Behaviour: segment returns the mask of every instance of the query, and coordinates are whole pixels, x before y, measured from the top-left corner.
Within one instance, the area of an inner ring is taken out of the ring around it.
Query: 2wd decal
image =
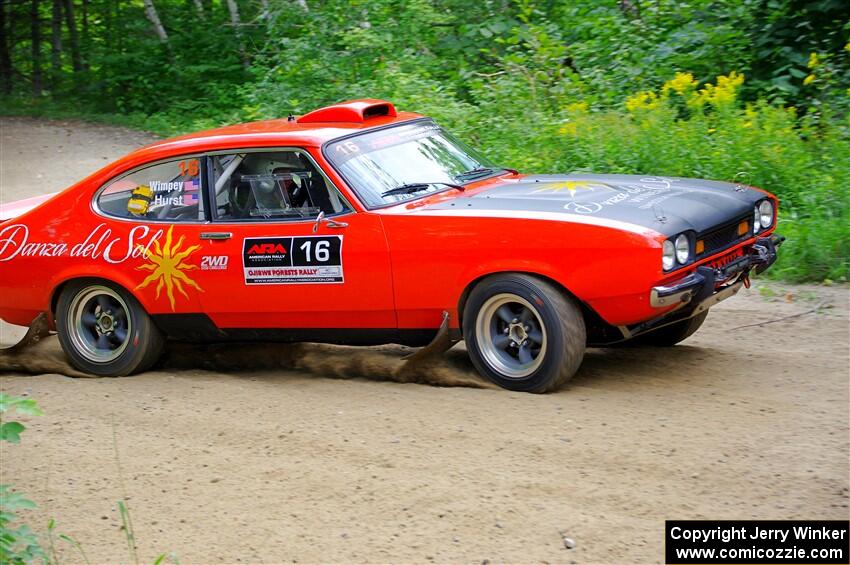
[[[244,280],[247,285],[262,284],[344,283],[342,257],[342,236],[304,236],[293,237],[246,238],[243,243],[243,258]]]
[[[201,270],[226,270],[228,266],[229,257],[225,255],[221,255],[217,256],[202,256],[200,266]]]

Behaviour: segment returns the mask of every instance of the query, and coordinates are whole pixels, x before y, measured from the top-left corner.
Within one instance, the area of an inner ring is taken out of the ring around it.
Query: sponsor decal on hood
[[[536,213],[551,219],[554,214],[563,214],[565,220],[575,219],[587,223],[610,224],[616,222],[648,228],[666,235],[672,235],[688,230],[702,232],[724,223],[752,214],[754,204],[765,196],[762,192],[740,185],[722,182],[658,176],[577,174],[573,175],[539,175],[524,177],[520,182],[506,182],[492,186],[468,196],[461,195],[456,199],[424,207],[424,211],[454,210],[458,213],[493,215],[504,212],[514,216],[523,212],[532,219]],[[458,210],[457,199],[463,199],[464,205]]]

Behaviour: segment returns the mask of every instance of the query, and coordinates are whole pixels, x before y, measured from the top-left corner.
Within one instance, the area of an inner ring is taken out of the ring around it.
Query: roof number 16
[[[359,147],[353,141],[347,141],[342,144],[338,145],[336,149],[337,151],[341,151],[344,155],[349,155],[355,153],[359,151]]]
[[[181,172],[181,176],[188,176],[193,177],[198,176],[199,172],[199,163],[197,159],[186,161],[180,161],[179,165]]]

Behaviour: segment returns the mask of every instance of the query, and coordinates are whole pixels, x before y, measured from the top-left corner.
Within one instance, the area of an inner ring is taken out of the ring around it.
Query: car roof
[[[170,155],[244,147],[291,146],[308,147],[317,147],[328,141],[357,132],[422,118],[422,115],[410,112],[397,112],[392,104],[383,100],[366,99],[350,101],[318,109],[304,115],[238,124],[202,131],[158,141],[143,147],[127,156],[129,158],[162,158]]]

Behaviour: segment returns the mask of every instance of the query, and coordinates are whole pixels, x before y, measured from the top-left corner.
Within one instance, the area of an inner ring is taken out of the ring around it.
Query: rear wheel
[[[124,376],[147,368],[159,358],[164,345],[164,337],[135,298],[122,288],[104,281],[80,280],[69,283],[61,292],[56,311],[56,324],[61,345],[73,366],[82,371],[103,376]]]
[[[586,338],[584,321],[579,309],[572,299],[554,285],[540,278],[518,274],[505,274],[486,278],[473,289],[463,311],[464,338],[473,363],[481,374],[500,386],[511,390],[540,393],[555,389],[572,377],[579,368],[585,352]]]
[[[624,343],[628,345],[643,346],[669,347],[677,344],[694,334],[701,326],[704,322],[708,314],[708,309],[702,313],[682,321],[671,324],[638,336]]]

